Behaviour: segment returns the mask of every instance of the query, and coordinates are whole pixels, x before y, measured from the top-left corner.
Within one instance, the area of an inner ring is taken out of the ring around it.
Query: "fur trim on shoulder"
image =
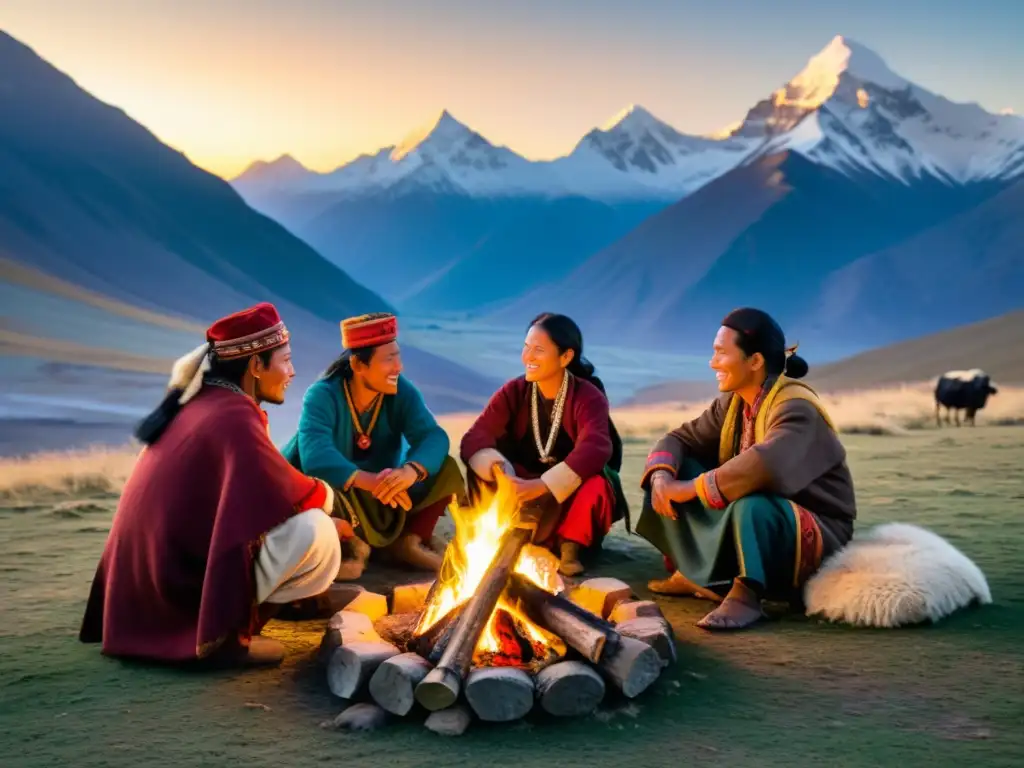
[[[864,626],[889,628],[938,621],[973,603],[988,604],[993,600],[984,575],[977,565],[946,540],[933,532],[910,524],[890,523],[878,526],[858,537],[828,559],[804,587],[804,598],[807,616],[819,615],[829,620]]]
[[[178,402],[183,405],[193,398],[199,391],[202,385],[203,376],[210,368],[209,354],[210,344],[204,343],[180,358],[174,363],[168,387],[171,390],[181,390],[182,394]]]

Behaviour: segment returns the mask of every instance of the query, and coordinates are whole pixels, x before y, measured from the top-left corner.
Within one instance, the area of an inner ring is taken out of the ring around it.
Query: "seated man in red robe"
[[[274,607],[323,593],[334,580],[341,561],[339,537],[353,536],[350,524],[332,520],[333,492],[326,484],[295,471],[270,440],[263,402],[282,403],[293,374],[288,332],[272,304],[261,304],[215,322],[207,331],[205,343],[175,364],[167,398],[135,431],[144,446],[122,494],[90,593],[80,634],[83,643],[101,642],[104,654],[176,662],[210,659],[255,664],[281,662],[282,645],[258,633]]]
[[[559,570],[570,577],[585,571],[581,558],[596,554],[612,525],[628,513],[618,474],[623,447],[609,415],[609,405],[602,382],[594,374],[594,367],[583,356],[583,339],[579,327],[565,315],[544,313],[530,323],[522,354],[525,375],[507,382],[494,396],[461,441],[460,457],[470,470],[468,481],[470,498],[477,501],[480,483],[496,484],[495,472],[507,474],[516,490],[519,503],[536,505],[546,511],[534,542],[552,549],[560,556]]]

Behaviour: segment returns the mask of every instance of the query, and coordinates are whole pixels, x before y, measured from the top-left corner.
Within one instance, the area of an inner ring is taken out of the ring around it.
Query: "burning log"
[[[662,665],[660,656],[654,648],[643,641],[620,634],[620,642],[616,650],[603,656],[598,665],[599,669],[618,687],[627,698],[634,698],[644,691],[659,677]]]
[[[379,642],[356,642],[349,645],[343,645],[337,648],[332,655],[328,664],[327,675],[329,688],[335,696],[348,699],[360,692],[381,663],[399,653],[398,649],[389,643]]]
[[[443,709],[455,703],[460,693],[463,681],[469,669],[475,647],[492,614],[523,548],[531,540],[533,529],[526,527],[514,527],[507,532],[473,596],[466,604],[456,624],[452,635],[435,669],[431,671],[417,687],[415,696],[418,702],[431,711]]]
[[[534,584],[528,579],[519,574],[511,574],[509,588],[509,597],[518,601],[529,619],[559,637],[567,644],[593,663],[597,663],[607,651],[614,650],[620,638],[613,625],[561,596],[552,594]]]
[[[473,667],[514,667],[532,672],[537,672],[565,655],[566,649],[565,645],[558,636],[550,635],[541,639],[533,638],[527,628],[525,620],[500,607],[495,610],[493,622],[493,630],[499,646],[495,649],[477,649],[473,658]]]
[[[541,671],[536,677],[537,693],[540,705],[547,713],[557,716],[580,716],[593,712],[604,697],[606,689],[602,678],[591,666],[581,661],[570,660],[557,663]]]
[[[454,607],[421,635],[414,637],[410,645],[410,649],[418,653],[433,664],[437,664],[446,649],[465,607],[465,603]]]
[[[394,645],[403,651],[411,650],[410,646],[414,641],[414,631],[420,618],[420,613],[400,613],[383,616],[372,624],[381,639]]]
[[[398,715],[406,715],[413,708],[415,687],[428,673],[433,667],[417,653],[404,653],[384,660],[376,669],[369,681],[369,692],[378,705],[388,712]]]
[[[527,673],[514,667],[485,667],[472,669],[466,681],[466,700],[479,719],[488,722],[507,722],[519,719],[529,713],[533,706],[535,696],[534,679]]]

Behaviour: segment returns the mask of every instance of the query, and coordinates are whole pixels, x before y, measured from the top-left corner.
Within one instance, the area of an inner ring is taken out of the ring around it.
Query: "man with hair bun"
[[[699,595],[721,603],[697,623],[705,629],[724,630],[745,628],[762,618],[761,598],[799,600],[800,590],[824,559],[851,540],[856,513],[855,492],[844,449],[825,408],[812,388],[798,380],[808,373],[808,364],[788,346],[777,322],[761,309],[741,308],[726,315],[715,338],[710,366],[715,372],[721,394],[704,413],[665,435],[650,452],[640,486],[645,490],[644,506],[635,531],[660,549],[672,576],[648,583],[652,592],[671,595]]]

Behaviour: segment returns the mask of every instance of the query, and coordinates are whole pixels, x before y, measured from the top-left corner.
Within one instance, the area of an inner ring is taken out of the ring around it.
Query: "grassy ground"
[[[962,612],[939,626],[902,630],[860,630],[826,625],[798,616],[786,616],[739,635],[707,635],[692,625],[709,607],[697,600],[657,598],[680,638],[680,663],[633,703],[612,702],[594,717],[562,722],[534,718],[512,726],[475,725],[460,739],[446,739],[427,732],[416,718],[374,733],[352,734],[318,727],[339,710],[312,658],[323,624],[273,622],[268,633],[285,641],[290,653],[282,669],[242,673],[189,673],[110,660],[76,639],[87,590],[116,505],[116,485],[98,480],[31,491],[0,488],[0,605],[0,722],[6,766],[29,766],[306,765],[326,764],[419,766],[482,765],[502,761],[523,766],[558,765],[878,765],[1015,764],[1024,750],[1024,582],[1019,553],[1024,536],[1024,429],[983,425],[975,429],[917,431],[901,435],[845,437],[858,490],[861,527],[893,519],[921,524],[947,537],[983,568],[993,589],[994,605]],[[606,561],[596,572],[624,577],[643,595],[646,579],[661,573],[659,556],[643,542],[618,530],[608,543]],[[623,482],[634,489],[649,441],[630,442]],[[108,457],[105,472],[123,475],[124,468]]]

